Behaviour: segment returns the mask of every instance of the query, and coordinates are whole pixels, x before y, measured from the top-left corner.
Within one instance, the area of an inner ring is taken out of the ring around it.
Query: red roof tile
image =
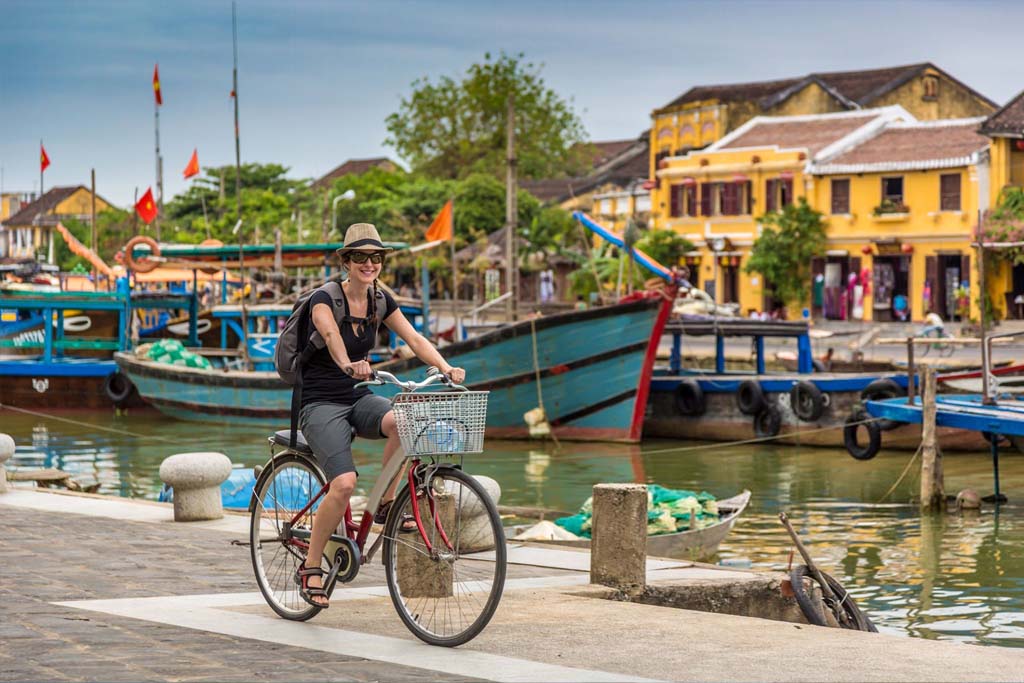
[[[979,122],[975,119],[968,119],[954,125],[904,124],[892,124],[877,135],[843,153],[824,162],[827,166],[850,165],[894,164],[935,161],[967,157],[988,147],[989,139],[977,132]]]
[[[360,175],[374,168],[381,168],[388,171],[392,171],[400,168],[396,163],[385,157],[376,158],[350,159],[345,162],[312,183],[313,187],[324,187],[331,184],[335,180],[347,175]]]
[[[783,149],[807,149],[811,156],[841,138],[851,133],[879,115],[876,110],[859,115],[843,115],[835,116],[823,115],[819,118],[800,120],[785,119],[776,121],[770,120],[755,123],[749,130],[715,149],[732,149],[752,147],[766,147],[777,146]]]
[[[981,126],[981,131],[987,134],[1018,137],[1024,137],[1024,91],[990,116]]]

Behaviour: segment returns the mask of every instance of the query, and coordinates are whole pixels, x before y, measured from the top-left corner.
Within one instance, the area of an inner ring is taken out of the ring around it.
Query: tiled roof
[[[1003,136],[1024,137],[1024,91],[1015,97],[985,120],[981,127],[981,132],[992,135]]]
[[[981,118],[973,118],[930,122],[906,123],[891,123],[874,136],[816,165],[813,172],[818,173],[851,172],[865,172],[903,169],[910,170],[963,166],[976,161],[976,155],[988,148],[989,140],[977,131]]]
[[[649,167],[649,137],[644,133],[637,139],[629,140],[589,143],[598,150],[599,155],[594,164],[594,171],[586,176],[550,179],[523,180],[518,185],[543,202],[562,202],[576,195],[584,194],[605,183],[613,182],[625,185],[638,178],[647,178]]]
[[[348,160],[312,183],[312,187],[323,187],[329,185],[335,180],[347,175],[360,175],[374,168],[382,168],[385,170],[394,170],[400,167],[396,163],[386,157],[378,157],[376,158],[352,159]]]
[[[768,118],[754,121],[746,131],[738,130],[738,136],[723,140],[723,144],[715,145],[712,149],[732,149],[754,147],[768,147],[777,146],[782,149],[807,149],[811,157],[822,149],[844,137],[880,115],[878,110],[870,110],[861,115],[851,115],[847,114],[800,117],[781,117],[777,119]]]
[[[57,217],[53,212],[58,205],[80,189],[89,190],[83,185],[76,186],[65,186],[53,187],[36,200],[24,206],[15,214],[4,220],[3,224],[7,226],[28,226],[37,224],[48,225],[57,223]]]
[[[768,81],[694,87],[668,104],[665,108],[696,101],[714,99],[724,102],[741,101],[756,101],[765,110],[783,101],[813,81],[833,92],[840,101],[849,108],[869,106],[881,96],[905,83],[927,69],[934,69],[951,81],[957,83],[984,101],[995,106],[989,99],[975,91],[929,62],[877,69],[837,72],[813,73],[803,77]]]

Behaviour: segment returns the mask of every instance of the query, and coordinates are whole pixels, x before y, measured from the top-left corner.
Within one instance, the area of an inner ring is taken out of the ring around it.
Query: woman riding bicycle
[[[380,320],[399,336],[422,362],[439,368],[456,383],[462,383],[466,377],[463,369],[451,367],[432,344],[415,330],[386,290],[379,301],[377,281],[390,248],[383,245],[374,225],[358,222],[347,228],[343,248],[337,252],[349,277],[342,283],[343,301],[332,302],[330,294],[321,288],[308,300],[312,323],[325,341],[325,347],[315,352],[302,368],[302,403],[299,415],[299,425],[306,440],[326,474],[330,487],[313,520],[308,553],[304,564],[296,573],[302,598],[311,605],[326,608],[330,602],[323,587],[321,560],[327,541],[342,519],[358,480],[351,450],[353,432],[363,438],[386,438],[382,460],[387,463],[401,446],[389,400],[354,385],[371,377],[371,368],[367,358],[376,341],[375,320]],[[380,509],[374,521],[383,523],[399,482],[399,477],[384,495],[385,506]],[[345,311],[340,329],[335,316],[335,308]],[[416,530],[415,522],[411,520],[403,531]],[[385,307],[379,315],[375,309],[379,304]]]

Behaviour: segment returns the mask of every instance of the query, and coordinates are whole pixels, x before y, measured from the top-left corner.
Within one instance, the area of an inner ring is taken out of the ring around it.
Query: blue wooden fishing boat
[[[656,368],[651,384],[650,404],[644,430],[646,436],[714,441],[736,441],[750,439],[770,439],[776,442],[830,447],[844,445],[844,425],[865,399],[906,395],[907,374],[870,372],[833,373],[814,370],[808,323],[725,318],[685,317],[668,322],[666,333],[672,340],[668,366]],[[770,338],[795,339],[797,350],[797,372],[768,372],[764,341]],[[712,337],[716,345],[714,369],[685,368],[682,361],[683,337]],[[733,338],[750,338],[754,352],[754,370],[730,370],[726,368],[725,342]],[[906,447],[917,446],[901,426],[893,441]]]
[[[6,321],[0,323],[0,351],[14,350],[19,353],[0,356],[0,404],[21,408],[74,409],[97,409],[130,404],[135,398],[129,387],[119,386],[114,374],[117,369],[109,354],[128,347],[126,322],[132,306],[137,304],[153,308],[170,307],[187,309],[194,304],[189,297],[133,298],[123,289],[113,292],[29,291],[0,293],[0,308]],[[90,336],[66,334],[66,320],[70,311],[80,318],[82,314],[99,314],[113,317],[117,323],[103,331],[97,330]],[[25,339],[18,334],[22,327],[41,324],[38,335]]]
[[[503,326],[483,335],[444,347],[444,356],[452,363],[466,368],[471,388],[493,391],[488,407],[488,436],[500,438],[526,438],[530,432],[523,415],[542,403],[550,426],[558,438],[635,441],[640,439],[656,341],[668,316],[670,303],[661,296],[643,296],[617,305],[554,315]],[[166,365],[138,358],[132,353],[116,353],[115,361],[143,398],[164,413],[184,420],[259,423],[279,426],[288,422],[292,390],[273,371],[205,370]],[[403,377],[423,372],[418,360],[389,361],[376,366]]]

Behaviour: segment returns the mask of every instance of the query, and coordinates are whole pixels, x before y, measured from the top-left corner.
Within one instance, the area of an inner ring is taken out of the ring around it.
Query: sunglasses
[[[373,264],[382,264],[385,260],[385,254],[378,252],[371,253],[363,252],[352,252],[348,254],[348,259],[357,264],[363,264],[368,260]]]

